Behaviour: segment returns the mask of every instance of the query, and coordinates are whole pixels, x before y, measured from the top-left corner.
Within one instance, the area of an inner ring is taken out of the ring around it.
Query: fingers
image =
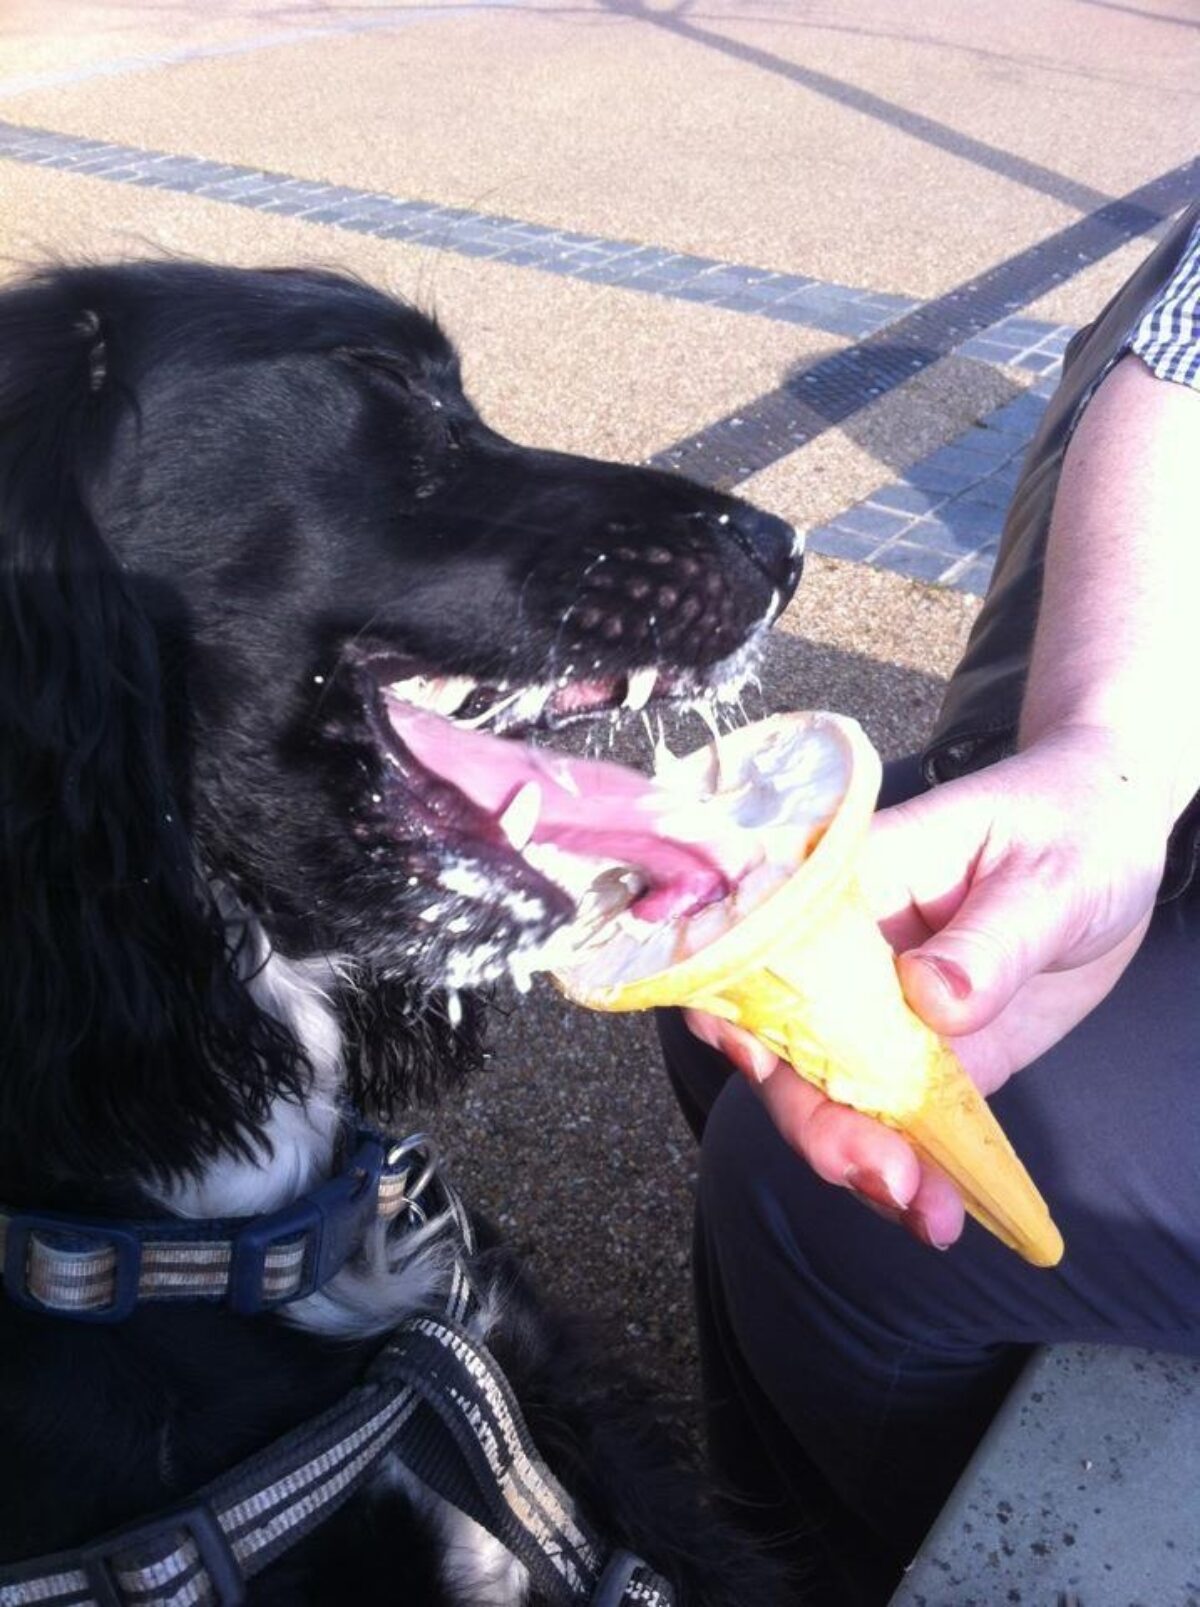
[[[1032,847],[1006,838],[997,830],[993,799],[976,777],[880,813],[875,820],[865,862],[865,886],[897,956],[903,992],[916,1013],[944,1037],[974,1033],[998,1016],[1030,978],[1061,961],[1076,941],[1084,919],[1078,889],[1073,887],[1070,848],[1041,843],[1035,830]]]
[[[961,1196],[950,1180],[933,1166],[923,1166],[921,1173],[921,1183],[905,1216],[904,1224],[922,1242],[937,1250],[946,1250],[960,1238],[965,1220],[965,1210]]]
[[[782,1062],[758,1088],[778,1131],[824,1181],[850,1189],[865,1205],[902,1226],[923,1243],[944,1250],[960,1237],[964,1220],[964,1207],[955,1187],[934,1167],[923,1165],[903,1136],[862,1114],[831,1101]]]
[[[899,1134],[849,1107],[837,1105],[781,1061],[758,1088],[775,1125],[788,1144],[827,1182],[852,1187],[878,1204],[904,1210],[911,1204],[921,1182],[921,1168],[912,1149]]]
[[[1069,897],[1054,898],[1053,886],[1038,892],[1037,868],[1012,855],[992,872],[980,875],[967,892],[952,921],[920,944],[899,956],[897,964],[904,993],[915,1012],[941,1035],[955,1037],[977,1031],[998,1017],[1029,979],[1055,966],[1070,946],[1075,932],[1075,910]]]
[[[758,1038],[726,1021],[697,1010],[684,1010],[683,1017],[690,1031],[699,1039],[722,1054],[752,1083],[761,1083],[781,1062]]]
[[[963,1222],[963,1205],[952,1184],[933,1168],[924,1166],[902,1135],[862,1114],[833,1102],[745,1031],[701,1012],[687,1011],[684,1018],[692,1032],[725,1055],[758,1091],[780,1135],[826,1183],[847,1188],[876,1213],[900,1224],[925,1244],[944,1249],[959,1237]]]
[[[902,986],[913,1009],[947,1038],[976,1033],[997,1020],[1030,980],[1087,965],[1117,949],[1151,908],[1161,869],[1161,846],[1146,838],[1145,809],[1129,786],[1114,784],[1112,754],[1095,754],[1090,738],[1047,740],[995,765],[877,814],[863,862],[863,884],[882,929],[897,953]]]
[[[947,1037],[976,1031],[1001,1012],[1027,979],[1058,959],[1071,941],[1076,919],[1075,899],[1052,893],[1062,874],[1041,852],[997,838],[991,799],[971,782],[926,795],[880,813],[875,819],[864,865],[864,885],[889,941],[899,954],[898,966],[907,1001],[928,1024]]]
[[[990,1096],[1014,1073],[1038,1059],[1095,1008],[1116,984],[1144,937],[1151,918],[1147,914],[1120,943],[1094,960],[1070,969],[1048,971],[1034,977],[1021,988],[1010,1004],[980,1031],[954,1040],[954,1049],[971,1078],[985,1096]]]

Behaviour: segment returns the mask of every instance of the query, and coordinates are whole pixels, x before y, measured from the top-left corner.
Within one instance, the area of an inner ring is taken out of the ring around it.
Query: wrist
[[[1082,710],[1048,719],[1022,717],[1018,738],[1018,752],[1070,767],[1075,785],[1108,793],[1120,802],[1121,827],[1128,829],[1132,820],[1155,849],[1164,845],[1175,823],[1200,785],[1200,765],[1180,740],[1180,734],[1165,732],[1156,720],[1149,722],[1149,728],[1135,737],[1127,725],[1117,725],[1092,710]]]

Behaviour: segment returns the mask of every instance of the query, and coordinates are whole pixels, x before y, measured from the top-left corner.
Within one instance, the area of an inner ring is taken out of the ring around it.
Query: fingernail
[[[755,1040],[746,1046],[746,1065],[749,1072],[756,1082],[761,1084],[772,1074],[778,1063],[778,1058],[765,1046]]]
[[[708,1017],[695,1015],[690,1012],[685,1012],[685,1022],[692,1035],[707,1046],[715,1049],[719,1048],[716,1029]]]
[[[940,1252],[946,1252],[951,1246],[952,1241],[948,1240],[944,1241],[934,1236],[929,1224],[924,1217],[913,1215],[909,1219],[917,1236],[924,1245]]]
[[[852,1165],[843,1173],[843,1181],[847,1186],[866,1200],[886,1209],[903,1210],[908,1203],[896,1182],[887,1178],[886,1173],[880,1174]]]
[[[931,969],[954,998],[961,1001],[969,997],[972,991],[972,984],[966,972],[955,962],[940,955],[921,953],[914,957],[922,964]]]

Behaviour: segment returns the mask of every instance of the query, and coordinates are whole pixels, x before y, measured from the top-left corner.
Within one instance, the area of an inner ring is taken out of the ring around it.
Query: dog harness
[[[673,1607],[670,1586],[634,1554],[606,1544],[585,1521],[536,1450],[511,1389],[492,1355],[462,1326],[477,1305],[467,1262],[477,1247],[469,1218],[423,1134],[394,1143],[362,1127],[342,1172],[284,1210],[256,1218],[200,1223],[122,1222],[0,1209],[5,1294],[27,1308],[96,1323],[117,1321],[143,1300],[222,1299],[239,1313],[257,1313],[302,1298],[329,1280],[356,1251],[372,1221],[422,1226],[443,1214],[458,1243],[446,1314],[413,1316],[397,1326],[358,1384],[341,1401],[204,1487],[183,1504],[85,1546],[0,1568],[0,1607],[230,1607],[245,1600],[247,1582],[312,1532],[373,1478],[385,1462],[398,1466],[484,1528],[524,1565],[536,1590],[564,1607]]]

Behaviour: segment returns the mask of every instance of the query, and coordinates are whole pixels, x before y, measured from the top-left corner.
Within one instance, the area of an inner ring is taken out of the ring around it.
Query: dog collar
[[[29,1310],[96,1324],[122,1321],[144,1302],[199,1300],[223,1302],[240,1315],[255,1315],[306,1297],[327,1283],[357,1250],[372,1222],[389,1223],[406,1211],[419,1224],[428,1219],[431,1207],[452,1212],[462,1237],[471,1233],[458,1198],[439,1176],[432,1142],[422,1133],[395,1142],[364,1126],[351,1139],[351,1154],[340,1172],[280,1210],[253,1217],[187,1221],[169,1218],[134,1221],[0,1208],[0,1257],[4,1295]]]

